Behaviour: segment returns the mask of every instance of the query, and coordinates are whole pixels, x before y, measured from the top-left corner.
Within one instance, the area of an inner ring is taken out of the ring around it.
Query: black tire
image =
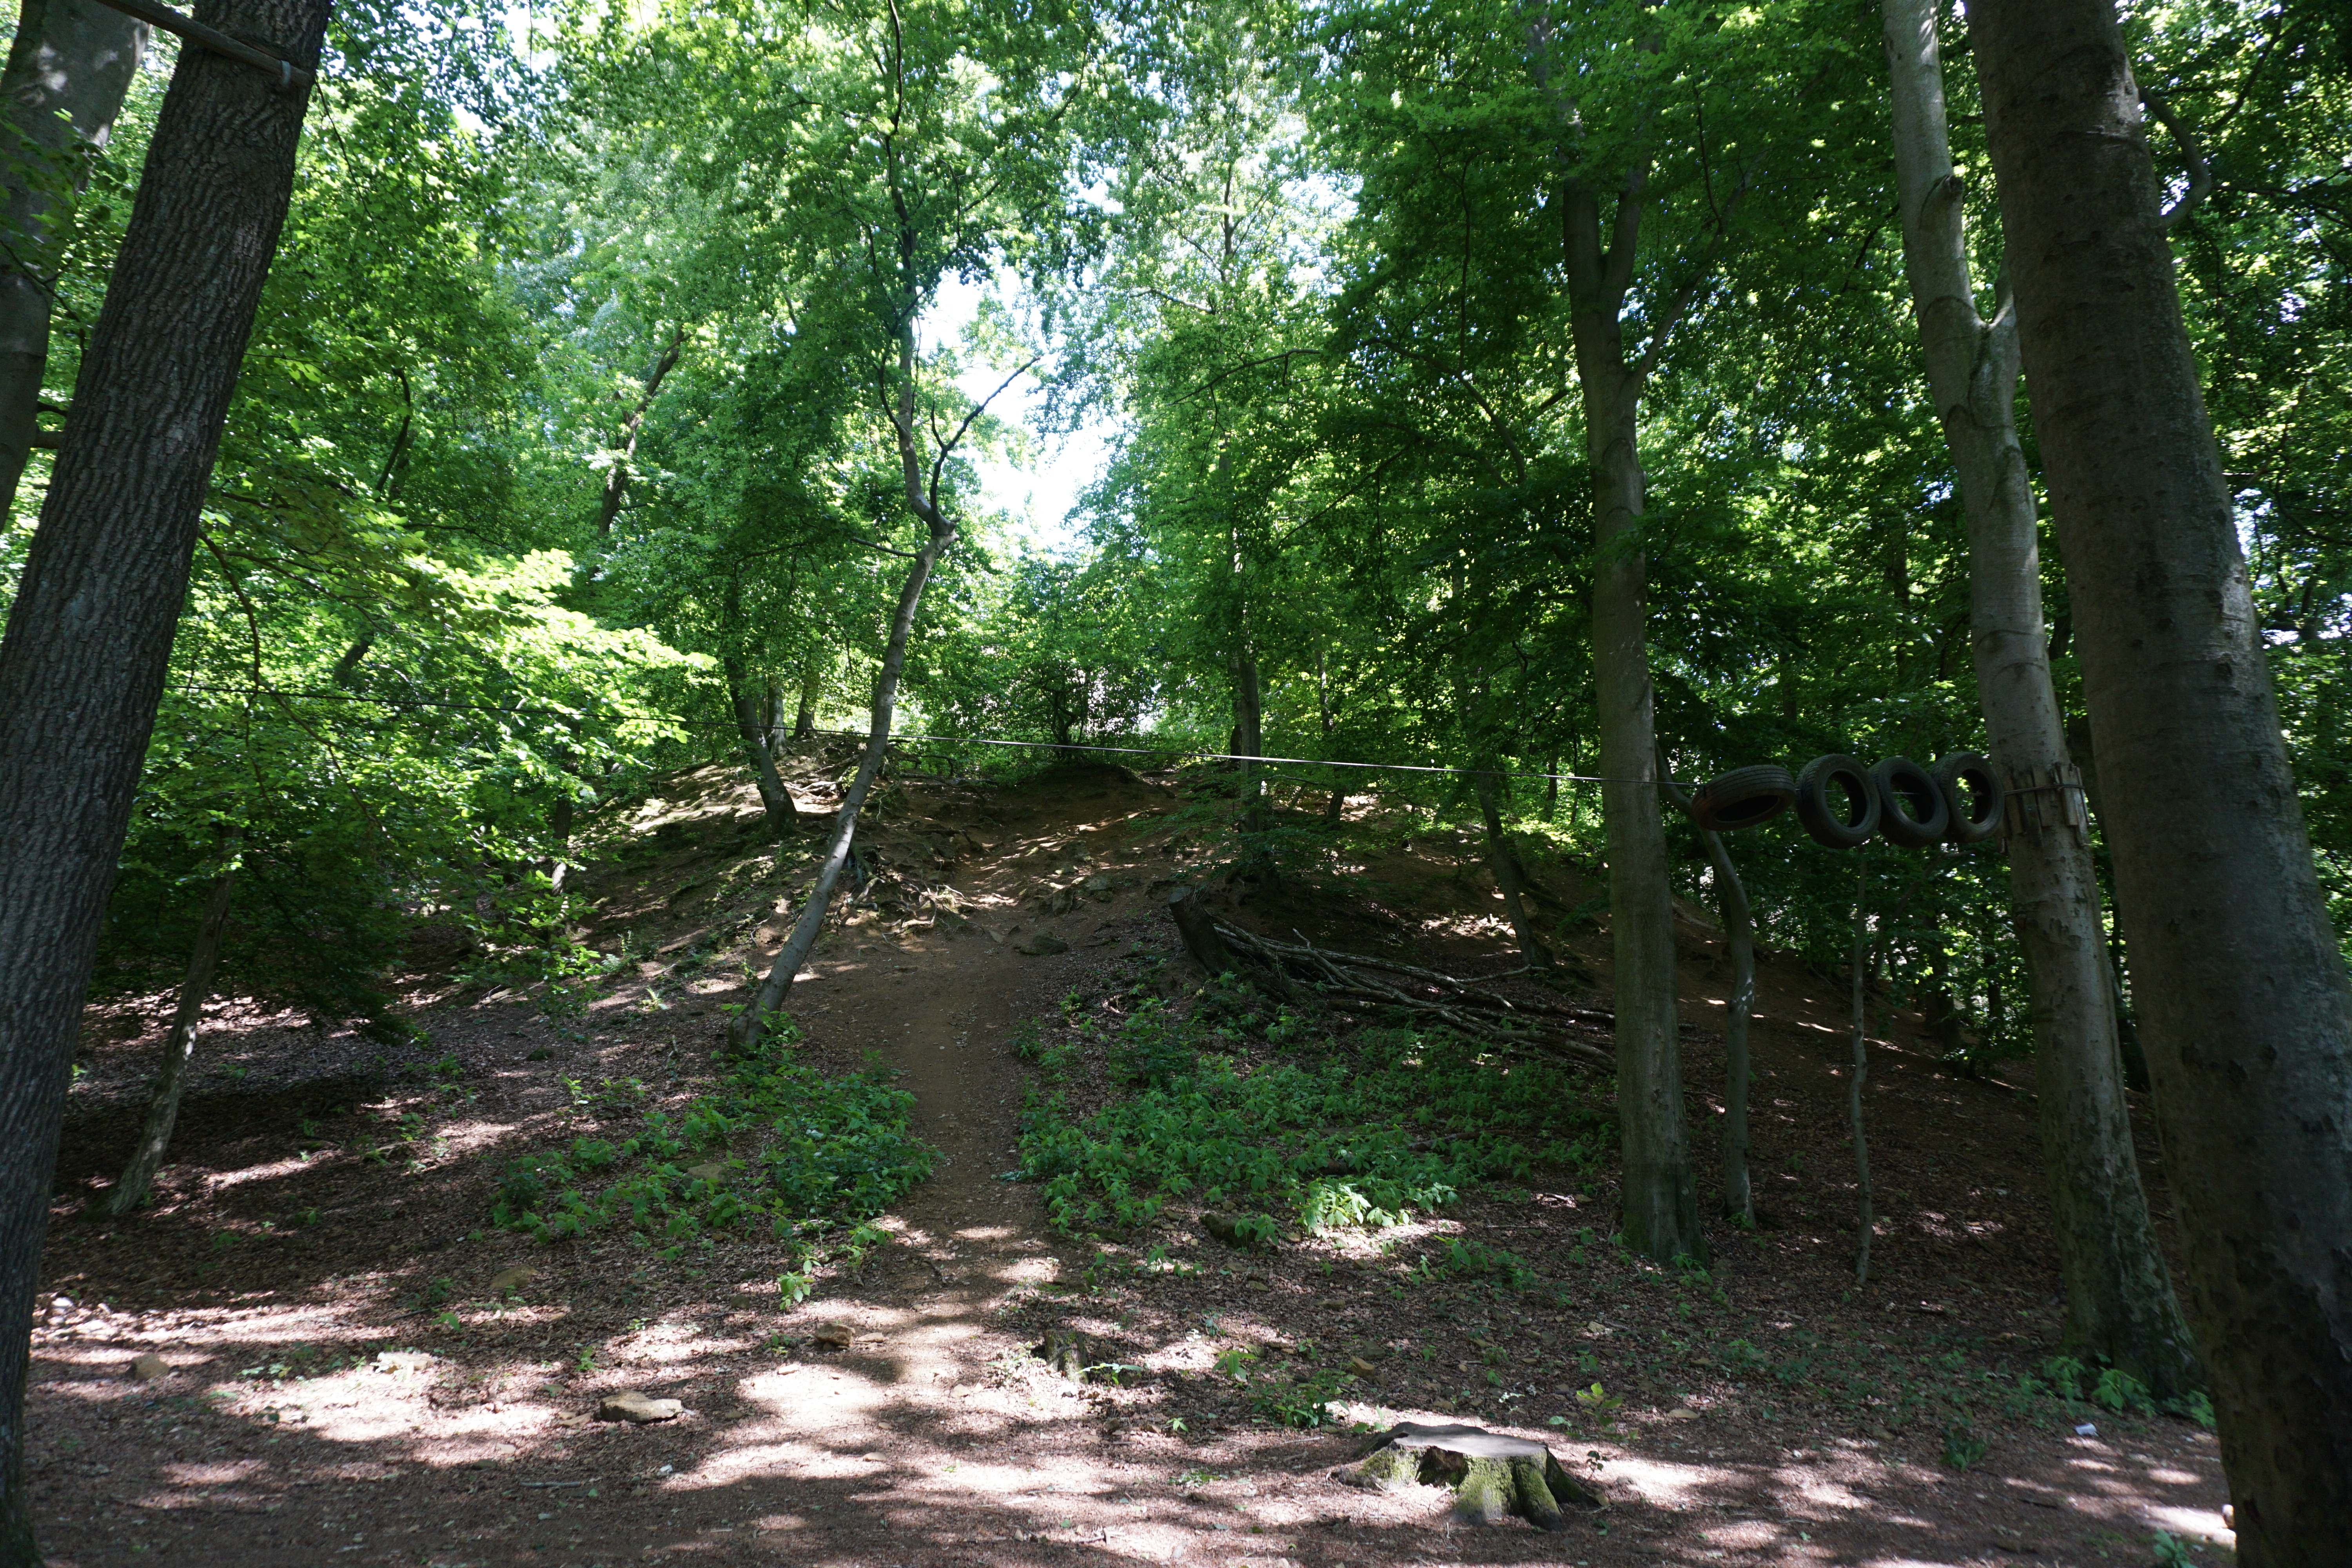
[[[1857,848],[1867,842],[1879,826],[1882,807],[1879,792],[1869,770],[1857,759],[1839,753],[1814,758],[1797,776],[1794,805],[1806,832],[1818,843],[1833,849]]]
[[[1894,757],[1883,761],[1870,771],[1883,803],[1878,830],[1892,845],[1906,848],[1923,848],[1943,842],[1950,824],[1950,814],[1943,790],[1930,773],[1906,758]]]
[[[1958,846],[1972,846],[1990,840],[2000,833],[2005,808],[2005,789],[1993,764],[1981,754],[1970,752],[1949,753],[1937,763],[1931,772],[1946,801],[1949,818],[1945,840]]]
[[[1778,815],[1795,800],[1796,780],[1781,766],[1768,764],[1736,768],[1712,780],[1699,791],[1692,801],[1691,815],[1700,827],[1720,833],[1756,826]]]

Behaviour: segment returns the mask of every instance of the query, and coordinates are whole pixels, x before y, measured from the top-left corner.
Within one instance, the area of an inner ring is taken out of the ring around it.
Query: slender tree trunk
[[[79,146],[103,146],[144,53],[149,26],[90,0],[23,0],[13,46],[0,84],[0,104],[9,139],[20,138],[46,180],[68,178],[78,191],[87,177]],[[34,190],[26,169],[13,166],[0,199],[0,527],[9,515],[35,435],[49,339],[58,224],[50,195]]]
[[[681,322],[649,369],[639,399],[625,421],[623,447],[606,475],[601,502],[598,526],[600,538],[608,537],[624,501],[630,479],[630,470],[646,416],[656,398],[667,374],[674,368],[679,358],[688,328]]]
[[[2050,673],[2040,582],[2035,502],[2014,421],[2020,356],[2015,313],[2005,300],[1990,322],[1979,318],[1969,275],[1958,178],[1951,170],[1934,0],[1882,0],[1906,263],[1931,392],[1953,460],[1970,537],[1972,652],[1990,752],[2013,783],[2064,779],[2070,759]],[[2115,1009],[2092,854],[2082,817],[2045,789],[2025,793],[2007,839],[2015,920],[2031,982],[2040,1127],[2067,1305],[2066,1342],[2112,1359],[2168,1397],[2200,1385],[2202,1371],[2147,1210],[2120,1075]]]
[[[902,586],[880,670],[877,674],[869,734],[857,769],[837,811],[824,855],[788,939],[751,1001],[729,1029],[729,1046],[740,1055],[757,1048],[768,1017],[785,1005],[793,982],[816,944],[834,889],[849,858],[859,812],[887,752],[897,689],[913,620],[929,574],[954,536],[954,528],[935,511],[930,521],[931,537],[911,564]]]
[[[1874,1227],[1874,1194],[1867,1151],[1864,1090],[1868,1067],[1866,1027],[1867,980],[1870,949],[1863,875],[1858,868],[1852,963],[1853,970],[1852,1012],[1853,1016],[1852,1068],[1849,1088],[1849,1117],[1857,1179],[1857,1247],[1855,1269],[1857,1283],[1867,1283]]]
[[[1684,1107],[1668,860],[1656,784],[1654,696],[1646,648],[1645,561],[1638,541],[1646,485],[1636,442],[1640,374],[1626,363],[1620,316],[1641,197],[1637,188],[1620,193],[1615,244],[1602,246],[1598,199],[1574,186],[1564,198],[1573,332],[1594,496],[1593,640],[1602,794],[1613,940],[1618,1107],[1623,1143],[1622,1230],[1633,1250],[1664,1263],[1682,1255],[1706,1258]]]
[[[38,1562],[22,1466],[27,1331],[78,1019],[184,594],[198,520],[234,381],[286,212],[307,89],[285,92],[255,68],[193,47],[184,51],[158,120],[136,203],[76,388],[74,410],[0,647],[0,1566]],[[325,24],[325,0],[243,0],[207,10],[206,19],[228,31],[271,39],[305,68],[315,65]]]
[[[732,715],[747,757],[753,769],[758,792],[770,829],[780,837],[793,832],[801,824],[796,805],[776,766],[761,710],[761,696],[752,690],[740,660],[730,654],[722,660]]]
[[[1554,958],[1526,908],[1520,864],[1505,832],[1499,813],[1497,783],[1492,771],[1481,771],[1476,777],[1476,789],[1487,840],[1489,861],[1522,955],[1531,969],[1549,972],[1554,965]],[[1498,766],[1498,759],[1487,758],[1486,767]]]
[[[105,1215],[119,1217],[130,1213],[144,1201],[154,1176],[167,1152],[201,1024],[202,1007],[212,993],[212,979],[225,935],[234,888],[236,854],[241,838],[241,829],[224,829],[218,847],[223,866],[215,879],[183,984],[152,1094],[148,1117],[141,1139],[122,1174],[102,1205]]]
[[[1726,1116],[1722,1137],[1723,1213],[1752,1229],[1755,1218],[1748,1157],[1749,1145],[1748,1097],[1752,1075],[1750,1028],[1756,992],[1752,910],[1721,834],[1701,827],[1697,829],[1713,869],[1732,972],[1732,984],[1725,1025]],[[1693,803],[1673,778],[1662,754],[1658,773],[1662,790],[1676,807],[1687,813]]]
[[[1234,755],[1255,759],[1263,755],[1262,712],[1258,666],[1253,651],[1238,655],[1234,665]],[[1269,826],[1267,805],[1256,763],[1245,761],[1241,767],[1241,788],[1243,803],[1242,832],[1254,837],[1265,832]],[[1245,850],[1244,860],[1253,869],[1263,872],[1271,868],[1262,844],[1252,843]]]
[[[2184,1237],[2189,1301],[2204,1348],[2235,1512],[2238,1560],[2252,1568],[2352,1562],[2352,989],[2320,896],[2238,541],[2231,493],[2200,395],[2128,58],[2110,0],[1976,0],[1969,12],[2042,457],[2068,576],[2084,687],[2099,759],[2119,904],[2129,924],[2131,979]]]
[[[898,359],[895,398],[884,407],[896,440],[907,507],[927,528],[926,542],[915,554],[903,582],[881,665],[876,676],[868,736],[857,769],[837,811],[829,842],[790,936],[750,1003],[729,1027],[728,1043],[736,1053],[750,1053],[761,1044],[767,1018],[784,1005],[793,980],[818,940],[834,889],[850,857],[858,813],[888,752],[897,691],[913,622],[930,574],[957,535],[956,526],[938,501],[940,477],[957,443],[985,404],[968,416],[953,439],[941,442],[927,473],[919,447],[913,304],[909,303],[891,326]],[[916,247],[912,235],[901,234],[900,255],[912,255]]]

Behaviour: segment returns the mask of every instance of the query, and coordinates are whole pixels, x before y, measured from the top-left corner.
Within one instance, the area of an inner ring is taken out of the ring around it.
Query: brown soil
[[[780,1311],[774,1248],[725,1244],[669,1259],[618,1237],[543,1248],[488,1226],[498,1166],[595,1124],[599,1079],[638,1079],[653,1100],[682,1100],[709,1080],[721,1002],[742,995],[740,958],[773,952],[772,903],[797,863],[762,860],[748,792],[702,776],[605,831],[661,851],[593,871],[600,942],[628,928],[654,952],[572,1027],[520,992],[460,987],[445,968],[415,977],[415,1019],[431,1044],[394,1049],[232,1003],[216,1009],[157,1206],[121,1225],[75,1217],[131,1144],[163,999],[96,1010],[66,1134],[46,1289],[72,1299],[35,1330],[31,1476],[53,1563],[992,1563],[1225,1560],[1240,1563],[2147,1563],[2159,1529],[2219,1560],[2222,1486],[2210,1435],[2180,1420],[2004,1396],[2056,1349],[2057,1312],[2030,1097],[2018,1087],[1956,1079],[1898,1026],[1874,1047],[1867,1097],[1879,1205],[1872,1282],[1854,1287],[1843,996],[1830,980],[1777,962],[1760,984],[1754,1166],[1767,1227],[1717,1231],[1714,1279],[1660,1271],[1610,1248],[1610,1182],[1565,1172],[1472,1195],[1423,1224],[1242,1254],[1202,1237],[1190,1211],[1117,1245],[1055,1237],[1013,1167],[1026,1072],[1008,1039],[1025,1020],[1094,1008],[1188,972],[1153,891],[1186,851],[1173,788],[1112,771],[1073,770],[1013,790],[906,786],[870,831],[884,905],[829,937],[792,998],[811,1059],[845,1069],[873,1052],[903,1071],[940,1165],[884,1223],[892,1240],[797,1309]],[[1543,1440],[1612,1500],[1560,1534],[1451,1524],[1441,1490],[1370,1494],[1330,1479],[1367,1440],[1275,1426],[1216,1357],[1240,1349],[1264,1366],[1371,1363],[1335,1409],[1346,1421],[1460,1420]],[[1436,835],[1236,910],[1247,924],[1491,972],[1507,963],[1493,893],[1467,847]],[[1694,1131],[1710,1137],[1726,976],[1697,920],[1684,933]],[[1528,1289],[1415,1272],[1448,1237],[1509,1249],[1541,1278]],[[1063,1381],[1030,1351],[1054,1327],[1078,1330],[1136,1372],[1121,1388]],[[628,1389],[683,1401],[683,1417],[643,1427],[592,1420],[598,1396]],[[951,886],[961,914],[919,913],[922,885]],[[1968,1468],[1946,1462],[1953,1426],[1988,1447]],[[1605,936],[1588,931],[1575,955],[1605,982]],[[671,967],[699,942],[723,958],[685,979]],[[1564,907],[1585,895],[1566,867],[1545,877]],[[488,1282],[517,1264],[536,1272],[503,1300]],[[1107,878],[1050,915],[1039,895]],[[140,1382],[128,1363],[152,1350],[172,1371]],[[1175,1272],[1132,1267],[1154,1245]],[[1041,931],[1069,951],[1028,955]]]

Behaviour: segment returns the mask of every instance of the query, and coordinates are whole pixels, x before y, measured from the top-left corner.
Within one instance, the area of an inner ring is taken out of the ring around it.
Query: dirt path
[[[881,1222],[892,1241],[794,1310],[779,1311],[772,1248],[723,1245],[656,1266],[643,1245],[609,1238],[541,1249],[485,1227],[499,1160],[561,1137],[582,1086],[624,1078],[676,1097],[692,1089],[735,977],[624,986],[572,1035],[498,993],[438,1004],[413,1078],[458,1064],[459,1080],[349,1106],[352,1041],[257,1024],[221,1045],[158,1211],[113,1228],[58,1219],[46,1272],[80,1303],[36,1332],[33,1486],[55,1564],[992,1564],[1080,1563],[1728,1564],[2146,1561],[2152,1529],[2218,1543],[2219,1471],[2210,1436],[2172,1420],[2065,1419],[1993,1432],[1993,1454],[1965,1473],[1939,1461],[1940,1419],[1898,1409],[1904,1387],[1934,1400],[1955,1374],[1904,1372],[1959,1356],[2009,1379],[2046,1354],[2046,1283],[2011,1171],[2032,1145],[2031,1109],[1909,1065],[1877,1076],[1890,1189],[1912,1184],[1922,1218],[1885,1244],[1888,1285],[1855,1300],[1835,1266],[1836,1064],[1806,1038],[1805,976],[1780,974],[1759,1056],[1773,1089],[1758,1134],[1789,1229],[1720,1239],[1734,1295],[1717,1302],[1577,1240],[1607,1214],[1605,1187],[1467,1196],[1441,1221],[1242,1258],[1164,1226],[1183,1271],[1079,1289],[1098,1254],[1047,1232],[1034,1185],[1009,1181],[1027,1070],[1012,1041],[1136,951],[1173,947],[1150,891],[1169,863],[1119,826],[1170,803],[1158,792],[1111,775],[996,796],[963,823],[954,880],[972,929],[855,927],[829,939],[791,1001],[813,1059],[850,1068],[870,1051],[901,1072],[940,1167]],[[1612,1495],[1612,1510],[1562,1535],[1451,1527],[1440,1491],[1372,1497],[1329,1479],[1356,1440],[1267,1426],[1214,1355],[1244,1347],[1271,1365],[1311,1343],[1378,1361],[1347,1417],[1466,1419],[1554,1442]],[[1147,1369],[1136,1390],[1071,1385],[1028,1353],[1046,1322],[1076,1327]],[[1522,1253],[1548,1283],[1523,1293],[1405,1271],[1456,1233]],[[135,1104],[72,1123],[59,1177],[69,1194],[107,1173]],[[641,1428],[589,1420],[599,1396],[626,1389],[683,1401],[682,1418]],[[641,908],[675,907],[710,870],[654,868]],[[1571,1395],[1601,1378],[1624,1400],[1622,1422],[1591,1423]],[[1453,869],[1384,867],[1384,887],[1442,896]],[[402,1117],[430,1118],[390,1162],[365,1151]],[[1038,894],[1091,874],[1105,885],[1045,915]],[[91,1082],[131,1082],[136,1064],[100,1056]],[[487,1282],[519,1263],[536,1275],[505,1300]],[[1723,1376],[1727,1344],[1775,1369]],[[124,1375],[142,1351],[170,1363],[153,1382]],[[1350,918],[1354,899],[1280,919]],[[835,1322],[853,1331],[846,1350],[816,1341]]]

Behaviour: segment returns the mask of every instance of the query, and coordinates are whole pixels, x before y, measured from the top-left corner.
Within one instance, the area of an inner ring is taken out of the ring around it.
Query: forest
[[[0,156],[0,1563],[606,1562],[678,1549],[725,1562],[1075,1562],[1252,1550],[1297,1562],[2009,1561],[2352,1563],[2352,10],[2339,0],[551,0],[478,9],[457,0],[16,0]]]

